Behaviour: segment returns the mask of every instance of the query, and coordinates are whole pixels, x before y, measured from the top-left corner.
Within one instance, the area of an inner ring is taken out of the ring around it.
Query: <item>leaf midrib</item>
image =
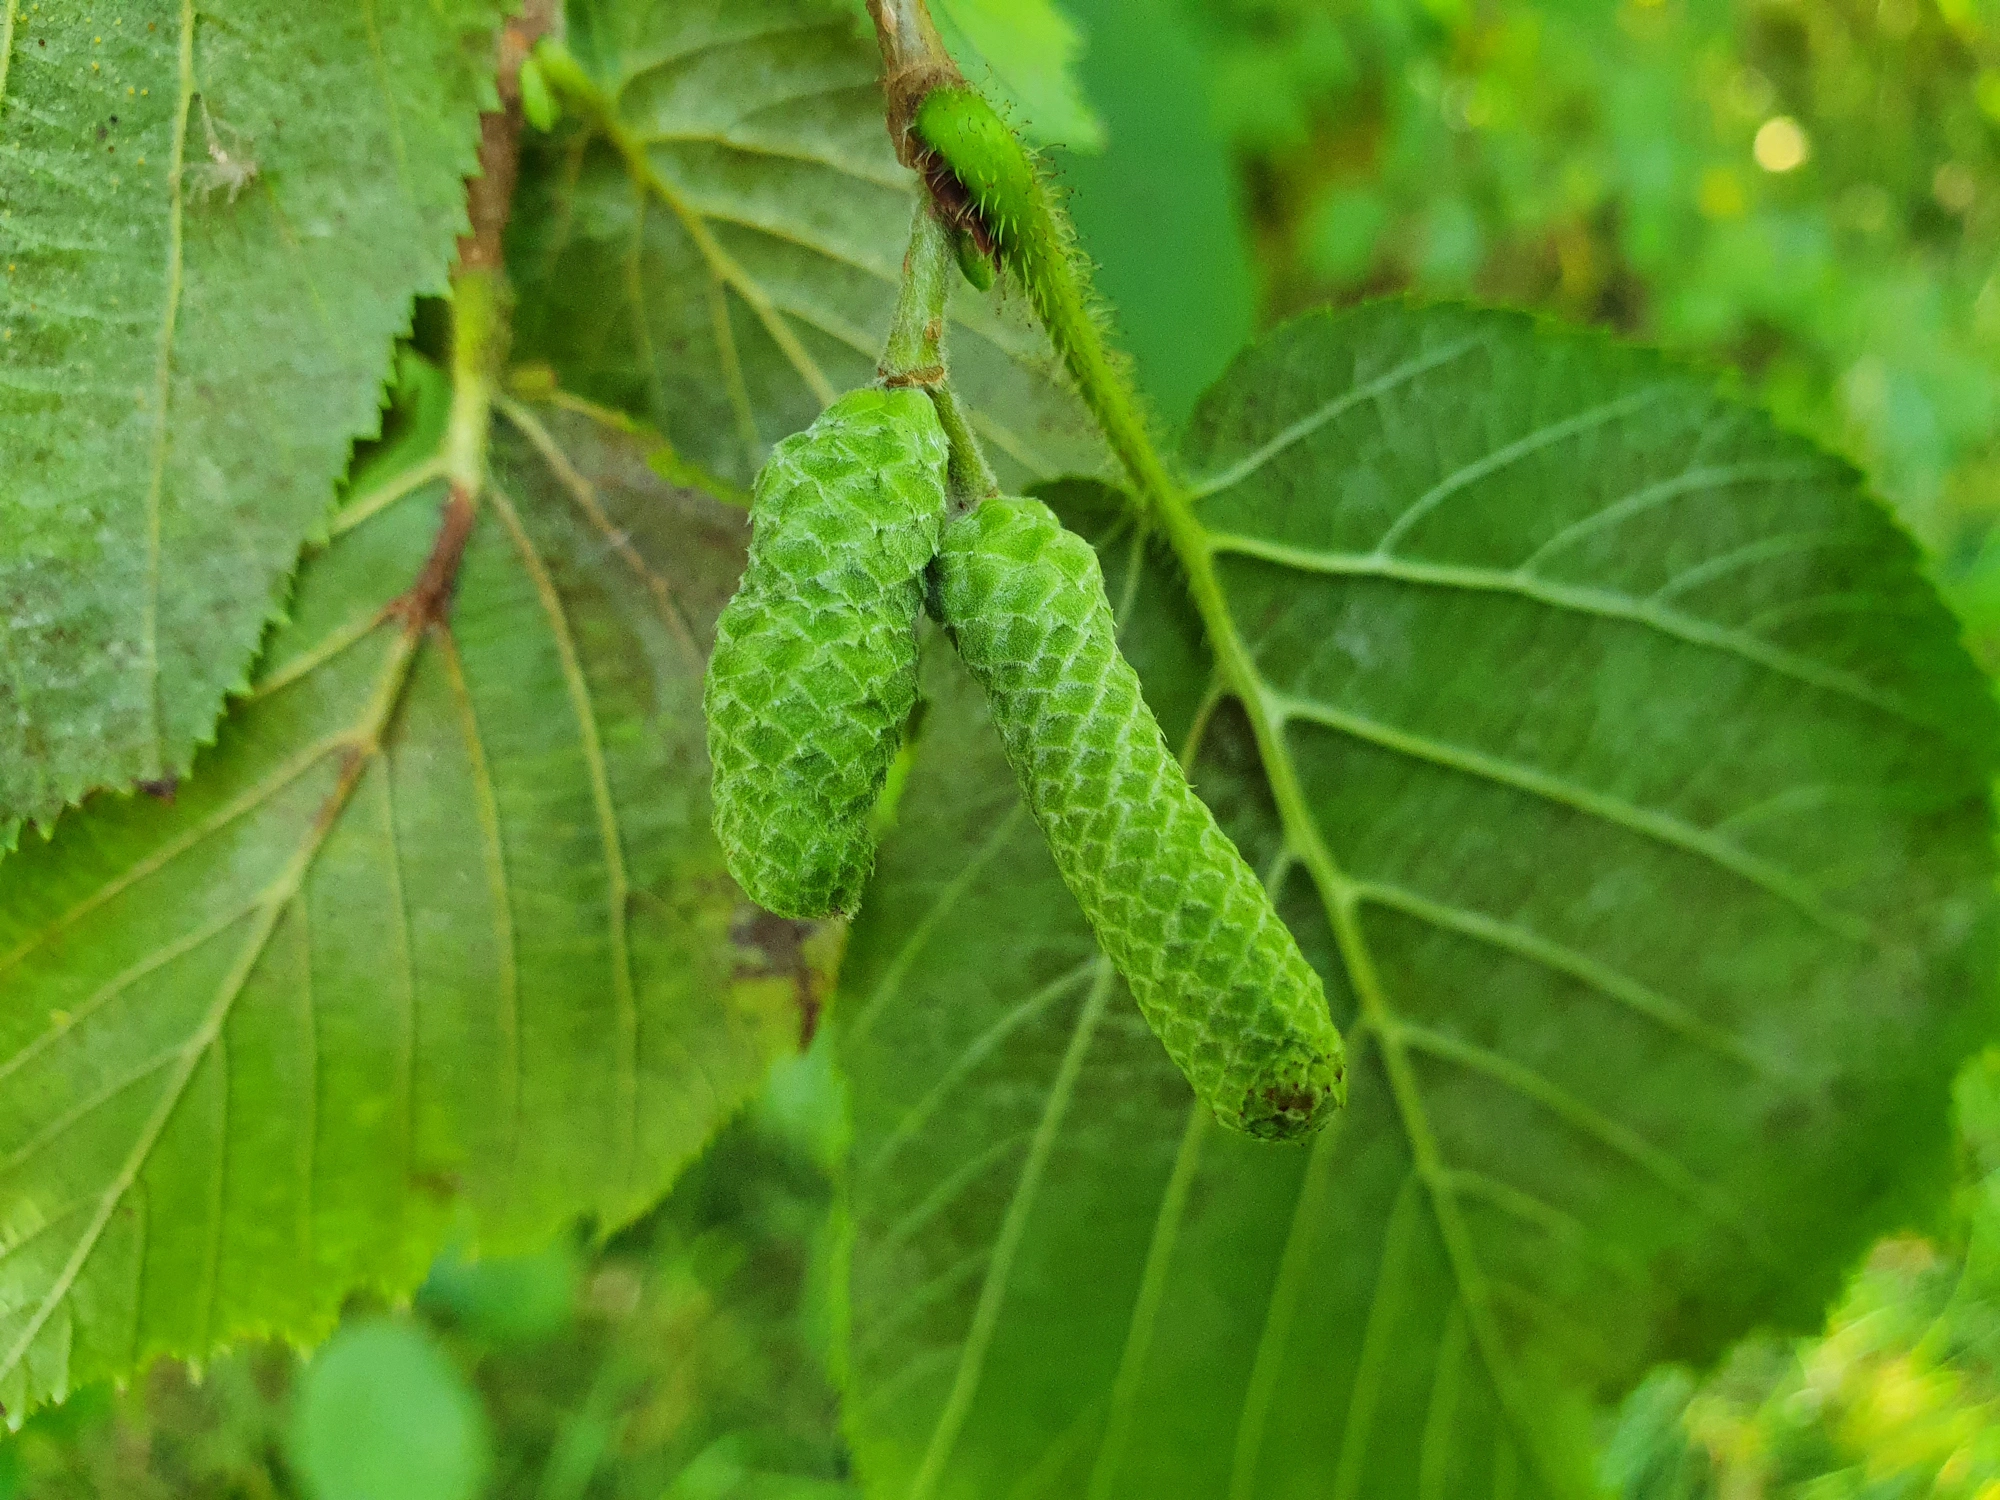
[[[153,381],[154,412],[144,500],[146,555],[141,631],[141,663],[145,681],[148,741],[145,777],[156,778],[161,774],[164,755],[158,632],[162,560],[162,503],[171,432],[169,414],[173,357],[183,279],[184,225],[183,177],[190,110],[195,89],[193,52],[195,17],[193,0],[181,0],[177,61],[177,103],[166,182],[168,197],[167,250],[157,355]]]

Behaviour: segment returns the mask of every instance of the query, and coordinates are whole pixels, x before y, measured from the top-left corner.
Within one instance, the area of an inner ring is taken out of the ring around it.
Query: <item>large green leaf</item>
[[[826,0],[579,0],[569,6],[569,46],[592,80],[584,123],[529,155],[509,253],[519,289],[516,355],[551,362],[567,387],[653,421],[689,462],[745,485],[773,441],[808,424],[839,392],[871,380],[895,298],[914,203],[914,178],[896,163],[885,128],[878,51],[845,9]],[[1018,299],[956,286],[951,355],[956,386],[975,404],[994,460],[1013,482],[1095,467],[1101,450]]]
[[[1843,467],[1654,357],[1500,313],[1382,306],[1295,321],[1246,354],[1198,410],[1184,451],[1208,565],[1227,611],[1217,652],[1249,690],[1199,720],[1210,665],[1170,567],[1135,574],[1129,537],[1097,531],[1135,659],[1171,737],[1202,724],[1197,774],[1321,970],[1351,1048],[1351,1108],[1307,1150],[1259,1145],[1206,1121],[1104,965],[1019,802],[975,693],[944,652],[930,657],[924,738],[846,962],[840,1024],[854,1107],[852,1429],[871,1492],[885,1496],[1522,1496],[1582,1490],[1588,1405],[1663,1357],[1705,1360],[1754,1323],[1807,1326],[1868,1238],[1927,1209],[1945,1172],[1950,1075],[1977,1037],[1991,1033],[1994,709],[1906,542]]]
[[[439,527],[440,484],[424,455],[366,479],[300,577],[289,620],[267,647],[256,685],[175,796],[94,804],[0,866],[0,1401],[15,1420],[34,1402],[162,1351],[196,1354],[247,1330],[323,1333],[350,1286],[410,1287],[449,1228],[488,1248],[534,1243],[577,1212],[617,1222],[649,1203],[756,1080],[772,1049],[796,1030],[797,934],[742,907],[709,833],[699,680],[712,620],[741,566],[742,514],[655,478],[640,443],[572,416],[523,414],[496,454],[497,487],[472,529],[449,622],[411,639],[395,601],[418,578]]]
[[[324,521],[353,437],[375,433],[392,339],[408,325],[413,293],[441,290],[464,212],[463,178],[476,167],[477,109],[491,88],[496,0],[303,5],[284,0],[146,0],[96,7],[7,1],[0,25],[0,589],[0,847],[22,817],[44,822],[85,791],[185,772],[196,744],[210,740],[225,693],[238,690],[303,540]]]

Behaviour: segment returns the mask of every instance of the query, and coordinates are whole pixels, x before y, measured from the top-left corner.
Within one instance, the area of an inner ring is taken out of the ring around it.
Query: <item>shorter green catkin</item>
[[[923,601],[925,568],[938,550],[945,517],[946,440],[930,398],[918,389],[854,390],[830,406],[808,430],[779,442],[756,479],[748,564],[738,591],[722,613],[704,687],[715,827],[731,873],[754,902],[783,917],[818,918],[856,911],[875,853],[869,821],[916,699],[916,620]]]
[[[1224,1124],[1267,1139],[1295,1139],[1317,1128],[1345,1099],[1344,1054],[1319,982],[1259,881],[1190,786],[1141,694],[1137,675],[1121,654],[1095,551],[1038,501],[996,498],[948,525],[935,571],[933,606],[988,698],[1008,756],[1065,880],[1151,1025],[1200,1098]]]

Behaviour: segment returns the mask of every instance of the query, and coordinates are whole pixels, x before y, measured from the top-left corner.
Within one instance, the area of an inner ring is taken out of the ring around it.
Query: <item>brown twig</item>
[[[517,182],[523,116],[519,75],[537,40],[558,25],[560,0],[526,0],[519,14],[504,25],[498,38],[496,87],[501,107],[480,116],[480,173],[466,181],[469,232],[459,238],[453,280],[455,289],[454,340],[455,405],[466,396],[465,385],[478,385],[481,428],[495,366],[504,355],[506,310],[504,235]],[[416,580],[386,611],[399,617],[412,637],[444,621],[476,515],[479,486],[462,473],[454,473],[433,545]],[[465,348],[469,336],[481,346],[477,352]]]
[[[874,23],[883,59],[887,127],[899,161],[914,169],[923,170],[922,156],[928,155],[910,131],[910,123],[924,96],[937,87],[963,85],[964,78],[945,48],[923,0],[868,0],[868,10]]]
[[[411,586],[389,606],[388,612],[401,617],[405,630],[413,636],[444,620],[453,594],[458,570],[477,515],[474,498],[464,487],[454,482],[443,507],[439,529],[430,552],[418,576]]]
[[[964,77],[945,48],[923,0],[867,0],[884,63],[885,121],[899,161],[920,175],[934,210],[946,225],[970,239],[978,252],[990,260],[996,255],[991,235],[963,184],[912,128],[913,118],[926,95],[939,87],[964,87]]]
[[[504,235],[518,176],[519,150],[523,119],[519,78],[520,69],[538,40],[556,26],[559,0],[528,0],[519,14],[504,25],[499,36],[496,85],[502,108],[481,115],[480,174],[468,180],[468,219],[471,230],[458,241],[459,267],[499,270],[504,266]]]

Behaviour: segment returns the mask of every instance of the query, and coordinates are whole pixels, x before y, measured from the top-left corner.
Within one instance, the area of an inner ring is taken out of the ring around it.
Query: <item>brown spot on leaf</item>
[[[409,1183],[412,1188],[441,1202],[447,1202],[458,1196],[462,1185],[459,1177],[456,1173],[444,1170],[424,1170],[410,1173]]]
[[[757,908],[743,908],[732,924],[731,937],[740,953],[733,975],[736,980],[782,978],[791,981],[800,1018],[800,1047],[803,1051],[815,1038],[824,1002],[824,981],[805,955],[804,946],[817,929],[816,923],[782,918]]]

